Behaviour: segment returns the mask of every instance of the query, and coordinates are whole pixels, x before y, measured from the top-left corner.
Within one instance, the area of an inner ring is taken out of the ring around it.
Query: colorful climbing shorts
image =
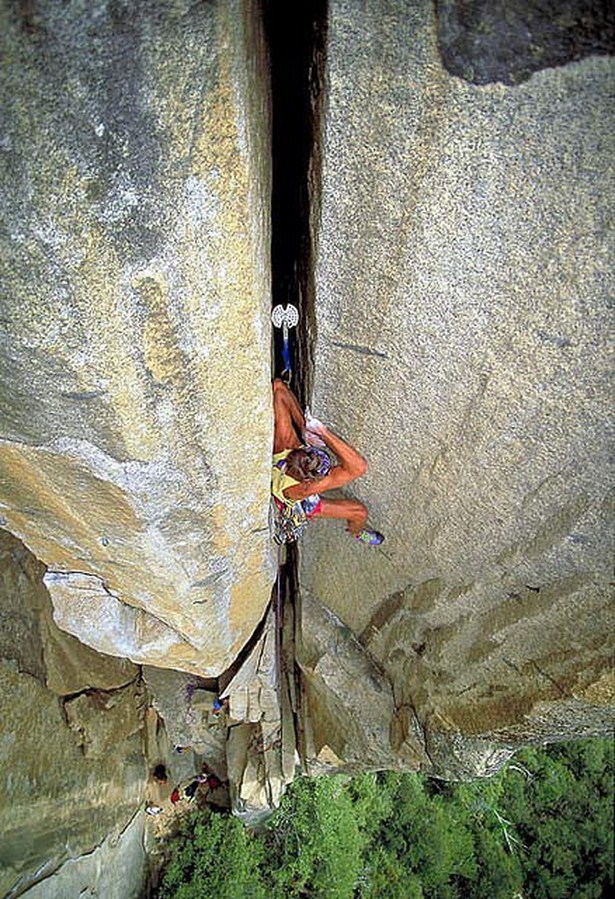
[[[301,501],[301,505],[305,514],[308,519],[320,512],[322,505],[322,500],[318,494],[313,494]],[[280,501],[277,497],[273,497],[276,507],[281,511],[285,509],[285,504]]]
[[[322,505],[322,500],[318,494],[314,494],[307,497],[303,500],[301,502],[303,509],[308,519],[320,512]]]

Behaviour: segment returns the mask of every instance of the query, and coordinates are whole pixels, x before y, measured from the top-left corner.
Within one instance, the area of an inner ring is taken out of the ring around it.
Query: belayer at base
[[[274,430],[272,493],[278,510],[289,519],[298,511],[307,520],[316,517],[346,519],[348,532],[357,540],[368,545],[380,545],[384,539],[382,534],[366,526],[368,513],[364,504],[357,500],[345,498],[333,499],[320,496],[323,492],[346,485],[367,473],[367,462],[354,448],[333,433],[321,422],[310,417],[306,418],[296,397],[282,380],[276,378],[273,382]],[[322,447],[331,451],[339,461],[332,466],[329,455]],[[295,539],[290,527],[286,536],[277,542]]]

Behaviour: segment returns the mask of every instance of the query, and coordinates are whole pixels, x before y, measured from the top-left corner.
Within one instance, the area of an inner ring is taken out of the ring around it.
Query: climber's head
[[[331,462],[327,453],[319,448],[308,446],[293,450],[286,459],[285,473],[299,482],[312,481],[325,477],[330,470]]]

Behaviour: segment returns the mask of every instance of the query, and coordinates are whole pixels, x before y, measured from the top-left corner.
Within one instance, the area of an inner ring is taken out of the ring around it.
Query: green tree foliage
[[[234,818],[210,815],[194,819],[178,841],[160,893],[161,899],[284,899],[296,897],[322,899],[502,899],[521,895],[526,899],[557,899],[567,897],[598,899],[609,894],[613,884],[613,743],[605,739],[555,745],[544,751],[529,749],[517,755],[502,773],[491,779],[451,785],[411,774],[385,773],[349,778],[336,777],[299,780],[292,786],[264,832],[252,837]]]
[[[607,741],[583,741],[576,743],[554,745],[544,752],[525,750],[518,759],[532,775],[524,777],[516,764],[506,772],[504,801],[510,818],[516,822],[516,829],[523,846],[523,862],[526,892],[537,899],[574,896],[586,899],[602,896],[608,884],[613,884],[613,744]]]
[[[301,779],[284,798],[264,839],[268,861],[263,877],[273,896],[307,896],[326,899],[345,899],[351,897],[362,867],[363,850],[366,842],[352,798],[344,780],[339,778]]]
[[[265,899],[266,895],[259,873],[259,863],[262,859],[262,848],[258,841],[251,838],[239,820],[233,817],[210,813],[204,813],[189,820],[174,843],[170,861],[166,869],[159,895],[161,899]]]

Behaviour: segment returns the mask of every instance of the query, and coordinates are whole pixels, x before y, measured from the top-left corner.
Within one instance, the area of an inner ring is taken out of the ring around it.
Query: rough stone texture
[[[314,415],[333,422],[369,458],[370,472],[353,490],[370,505],[372,522],[386,533],[387,542],[376,551],[354,544],[336,524],[315,521],[303,545],[303,590],[329,607],[348,627],[392,683],[396,709],[416,713],[435,770],[449,772],[465,738],[477,770],[491,770],[499,749],[527,741],[606,730],[613,702],[609,605],[612,473],[609,464],[610,366],[606,348],[610,278],[609,175],[614,146],[609,97],[613,84],[613,61],[602,55],[538,72],[518,87],[473,86],[447,73],[439,57],[433,4],[395,1],[370,6],[335,0],[329,4],[328,87],[322,154],[322,218],[318,238]],[[330,744],[335,753],[346,732],[332,718]],[[404,745],[404,725],[390,728],[394,744]],[[320,625],[305,620],[307,646]],[[334,702],[314,701],[313,716]]]
[[[140,731],[143,725],[143,715],[146,704],[142,683],[136,683],[111,693],[100,691],[80,695],[64,702],[64,710],[69,727],[77,734],[77,741],[86,757],[102,759],[120,743]]]
[[[361,770],[368,768],[394,768],[398,766],[397,754],[392,747],[390,729],[395,713],[395,705],[390,682],[369,658],[348,627],[320,603],[304,594],[302,598],[300,629],[302,640],[297,649],[307,707],[312,713],[308,719],[308,736],[305,753],[308,770],[319,771],[332,751],[335,758],[334,767]]]
[[[592,54],[614,53],[615,49],[615,13],[611,0],[468,0],[438,0],[438,33],[439,47],[444,64],[450,73],[476,84],[500,81],[506,84],[515,84],[527,79],[532,73],[548,67],[566,64]]]
[[[182,673],[146,666],[144,676],[152,697],[153,705],[164,722],[172,745],[185,751],[168,753],[167,761],[176,779],[180,760],[193,767],[190,771],[186,768],[186,776],[199,773],[202,761],[223,780],[228,780],[232,808],[246,824],[254,825],[263,821],[279,803],[284,788],[294,777],[296,765],[296,748],[292,715],[276,665],[276,628],[274,611],[270,608],[258,637],[237,666],[225,675],[219,698],[226,701],[222,710],[212,711],[216,694],[204,688],[206,682]]]
[[[276,624],[274,610],[270,607],[265,620],[262,634],[244,660],[237,672],[220,693],[221,699],[228,699],[230,718],[239,721],[254,723],[263,721],[273,724],[280,724],[280,675],[276,647]]]
[[[90,852],[108,836],[113,840],[123,831],[141,801],[146,772],[141,733],[143,719],[136,696],[142,692],[134,681],[137,671],[124,660],[101,657],[96,664],[92,648],[79,647],[76,639],[60,633],[51,619],[51,603],[42,582],[43,567],[14,536],[0,530],[0,616],[2,624],[0,650],[0,895],[53,872],[66,859]],[[81,725],[79,734],[68,727],[62,699],[56,692],[62,683],[88,691],[65,702],[75,723]],[[65,678],[62,674],[58,647],[70,660]],[[120,899],[121,893],[107,893]]]
[[[222,779],[226,779],[226,760],[225,747],[227,735],[224,722],[209,721],[215,694],[202,690],[198,681],[181,672],[168,671],[146,666],[143,673],[152,697],[152,703],[165,723],[166,732],[172,746],[188,747],[194,752],[206,758],[209,765]]]
[[[269,600],[272,564],[267,524],[271,422],[269,379],[269,104],[258,0],[200,3],[172,0],[16,3],[3,1],[0,10],[4,62],[1,161],[4,185],[2,251],[6,271],[0,327],[0,524],[19,536],[50,570],[48,584],[62,627],[97,648],[136,660],[213,675],[225,669],[249,636]],[[81,593],[84,578],[94,589]]]
[[[92,688],[112,690],[125,686],[137,678],[140,670],[128,660],[98,653],[75,638],[58,629],[53,620],[51,602],[43,581],[45,568],[19,541],[7,532],[0,529],[0,658],[16,661],[19,671],[35,676],[50,690],[61,696],[79,693]]]
[[[22,894],[25,899],[67,899],[72,896],[86,899],[143,899],[147,865],[143,844],[144,815],[139,812],[119,836],[110,836],[90,854],[78,859],[70,859],[54,874]]]
[[[229,779],[232,786],[230,795],[233,813],[249,826],[257,827],[269,818],[273,809],[278,805],[283,788],[280,764],[280,756],[276,746],[267,742],[272,735],[275,741],[280,737],[277,727],[271,736],[266,725],[243,723],[230,728],[227,746],[227,760]]]
[[[292,668],[278,663],[278,650],[276,638],[276,616],[272,606],[267,614],[261,634],[237,671],[221,693],[221,698],[228,699],[229,706],[227,756],[231,802],[234,812],[246,823],[254,826],[263,821],[279,803],[286,785],[293,780],[295,773],[296,748],[292,714],[288,701],[287,681],[291,679]],[[292,730],[292,740],[288,739]]]

